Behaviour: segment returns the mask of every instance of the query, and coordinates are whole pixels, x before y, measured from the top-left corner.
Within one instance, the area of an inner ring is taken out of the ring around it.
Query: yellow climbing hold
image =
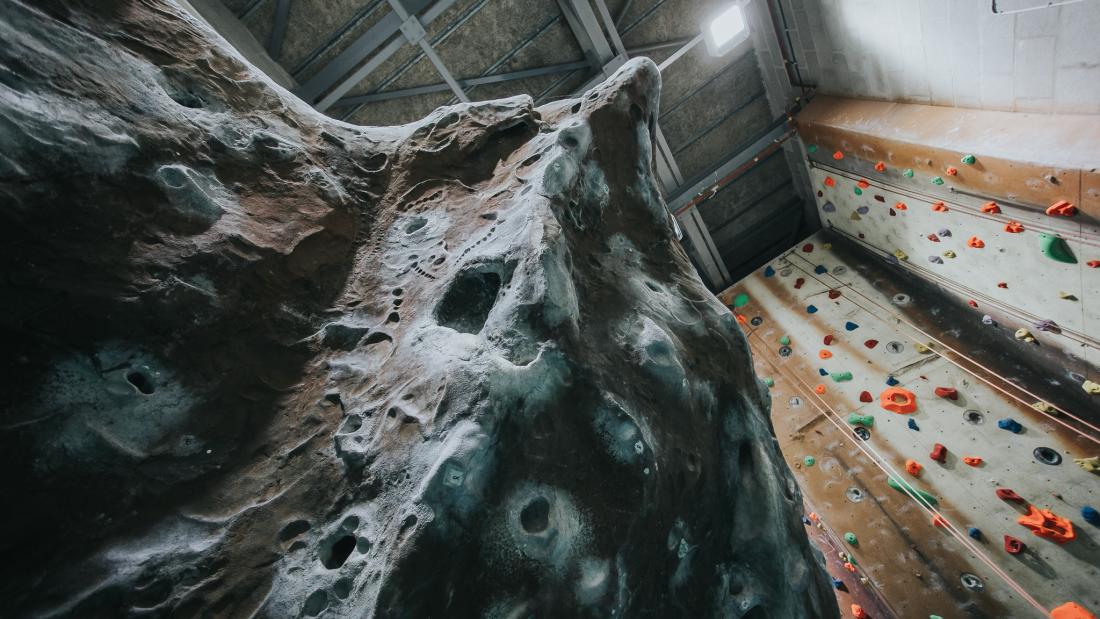
[[[850,216],[850,220],[855,221],[860,221],[861,217],[858,212],[853,211]]]
[[[956,256],[955,252],[948,250],[943,253],[943,256],[947,258],[955,258]]]
[[[1021,328],[1016,331],[1014,335],[1016,339],[1030,343],[1035,341],[1035,338],[1031,334],[1027,328]]]
[[[1100,395],[1100,384],[1090,380],[1085,380],[1081,385],[1084,390],[1091,395]]]
[[[1074,459],[1074,462],[1080,466],[1083,469],[1089,472],[1096,473],[1100,473],[1100,456],[1094,456],[1094,457],[1078,459]]]
[[[830,243],[823,243],[822,245],[822,249],[826,250],[830,250],[832,246],[832,244]]]
[[[1049,403],[1045,401],[1040,400],[1031,404],[1031,408],[1037,411],[1044,413],[1053,414],[1057,414],[1058,410],[1054,406]]]
[[[918,342],[914,343],[914,347],[917,352],[921,354],[926,354],[932,351],[930,342],[928,345]]]
[[[1066,300],[1076,301],[1077,297],[1071,293],[1060,291],[1058,294],[1059,298]]]
[[[906,253],[899,249],[898,249],[893,252],[895,257],[899,260],[908,260],[908,256]]]

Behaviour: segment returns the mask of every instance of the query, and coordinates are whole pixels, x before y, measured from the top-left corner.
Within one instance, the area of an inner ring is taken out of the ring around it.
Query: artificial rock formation
[[[419,123],[389,128],[354,127],[322,117],[249,67],[211,31],[165,0],[3,0],[0,12],[0,242],[5,354],[2,466],[6,506],[0,586],[7,614],[49,616],[235,616],[524,617],[609,616],[836,617],[831,590],[800,524],[800,495],[769,431],[767,391],[753,374],[745,338],[730,315],[702,286],[675,237],[651,171],[651,137],[660,76],[649,60],[635,60],[581,98],[534,108],[529,97],[441,108]]]

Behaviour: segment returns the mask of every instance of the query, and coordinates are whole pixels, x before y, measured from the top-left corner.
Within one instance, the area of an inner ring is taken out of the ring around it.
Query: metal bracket
[[[403,22],[400,27],[401,32],[410,44],[418,44],[426,35],[426,31],[418,19],[415,15],[410,15]]]

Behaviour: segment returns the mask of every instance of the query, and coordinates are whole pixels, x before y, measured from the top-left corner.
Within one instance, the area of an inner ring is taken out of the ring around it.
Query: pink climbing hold
[[[1010,489],[1006,488],[996,488],[996,496],[1000,499],[1013,502],[1022,503],[1028,503],[1025,499]]]
[[[935,234],[931,234],[927,235],[928,240],[932,241],[933,242],[940,242],[940,238]]]
[[[941,463],[945,463],[947,451],[946,447],[939,443],[935,443],[933,448],[929,455],[931,459]]]
[[[936,387],[934,391],[935,395],[939,397],[954,400],[958,400],[958,393],[957,389],[953,388],[945,387]]]

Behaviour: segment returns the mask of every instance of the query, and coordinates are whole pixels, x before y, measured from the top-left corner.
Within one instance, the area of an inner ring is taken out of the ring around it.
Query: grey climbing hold
[[[983,324],[993,326],[997,324],[991,316],[987,315],[983,315],[981,320]]]
[[[826,202],[822,207],[823,212],[831,213],[836,211],[835,205],[831,202]]]
[[[944,262],[942,258],[938,256],[934,255],[928,257],[929,261],[935,264],[943,264]]]

